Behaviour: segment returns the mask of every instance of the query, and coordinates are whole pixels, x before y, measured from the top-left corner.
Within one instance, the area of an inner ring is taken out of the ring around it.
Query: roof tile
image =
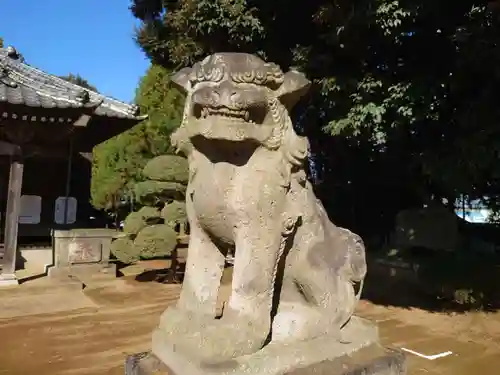
[[[138,116],[137,107],[100,94],[87,89],[89,103],[77,99],[83,88],[53,75],[48,74],[25,63],[21,55],[12,47],[0,49],[0,102],[24,105],[31,107],[52,108],[84,108],[86,104],[103,102],[94,110],[95,115],[140,121],[147,116]]]

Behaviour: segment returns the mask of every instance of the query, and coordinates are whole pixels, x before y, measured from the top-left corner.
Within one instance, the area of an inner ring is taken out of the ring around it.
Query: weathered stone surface
[[[172,136],[173,145],[189,159],[190,178],[186,193],[186,207],[189,214],[190,238],[184,283],[178,303],[164,312],[153,335],[152,352],[177,374],[258,374],[278,375],[340,357],[377,342],[376,327],[352,316],[360,295],[366,272],[365,247],[359,236],[332,223],[306,177],[305,168],[309,140],[295,133],[289,113],[294,104],[307,92],[310,83],[302,73],[292,70],[284,74],[278,66],[251,55],[239,53],[218,53],[176,74],[172,81],[187,92],[183,123]],[[215,319],[219,287],[226,253],[234,250],[235,257],[230,297],[220,319]]]
[[[171,375],[168,370],[167,366],[153,354],[149,352],[145,352],[127,356],[125,364],[125,375]]]
[[[153,353],[142,353],[127,357],[125,369],[125,375],[180,375],[188,374],[193,375],[274,375],[385,375],[407,375],[405,356],[401,351],[383,348],[376,344],[374,344],[356,351],[351,350],[349,354],[311,364],[298,365],[295,369],[289,370],[287,363],[292,362],[286,353],[280,357],[270,357],[271,352],[254,359],[256,355],[245,358],[245,365],[240,365],[229,362],[224,365],[214,366],[207,366],[199,365],[188,362],[184,362],[182,358],[176,358],[174,366],[180,366],[176,369],[168,366]],[[171,355],[177,356],[176,352]],[[302,348],[295,348],[302,351]]]
[[[80,239],[76,241],[71,241],[68,245],[68,260],[70,264],[85,263],[96,263],[100,261],[102,256],[100,246],[101,244],[99,240],[91,239]]]
[[[172,182],[176,182],[184,184],[188,184],[188,175],[189,175],[187,159],[183,157],[174,155],[162,155],[154,158],[147,163],[143,170],[143,174],[147,179],[159,181]]]
[[[54,250],[54,264],[47,266],[48,276],[55,276],[61,273],[67,273],[71,274],[75,266],[88,266],[90,271],[106,269],[109,264],[110,251],[112,239],[119,235],[119,231],[107,229],[73,229],[71,230],[55,230],[53,234]]]

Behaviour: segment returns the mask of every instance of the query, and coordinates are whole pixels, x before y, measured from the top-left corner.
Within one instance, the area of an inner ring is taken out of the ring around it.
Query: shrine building
[[[132,127],[148,116],[139,116],[137,106],[127,104],[84,88],[30,66],[12,46],[0,50],[0,268],[0,279],[7,279],[14,276],[19,243],[34,238],[50,238],[53,229],[85,228],[93,225],[91,221],[96,212],[90,204],[91,156],[94,146]]]

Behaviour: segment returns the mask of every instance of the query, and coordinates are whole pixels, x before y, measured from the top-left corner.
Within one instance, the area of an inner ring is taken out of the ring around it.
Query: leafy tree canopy
[[[181,123],[183,104],[183,95],[176,89],[170,86],[169,78],[170,74],[168,70],[156,65],[151,65],[146,74],[141,80],[136,95],[136,102],[142,113],[148,114],[149,118],[131,129],[95,147],[92,180],[92,202],[95,207],[101,209],[112,209],[125,199],[132,198],[135,184],[143,179],[141,171],[147,162],[155,156],[172,153],[169,137],[172,132]]]
[[[317,175],[331,191],[334,186],[352,195],[371,197],[359,207],[380,204],[382,208],[397,200],[394,189],[406,190],[420,201],[432,195],[452,199],[461,193],[474,197],[499,197],[500,169],[495,167],[500,148],[499,108],[494,92],[500,72],[499,19],[496,4],[477,0],[462,1],[386,0],[291,1],[237,0],[133,0],[130,11],[142,22],[136,33],[136,40],[153,62],[172,69],[191,64],[207,54],[219,51],[244,51],[258,54],[285,67],[296,66],[314,80],[313,94],[298,110],[297,125],[310,136]]]
[[[96,92],[98,92],[97,88],[89,83],[89,82],[78,74],[77,75],[71,73],[67,75],[59,77],[67,81],[80,86],[86,89]]]

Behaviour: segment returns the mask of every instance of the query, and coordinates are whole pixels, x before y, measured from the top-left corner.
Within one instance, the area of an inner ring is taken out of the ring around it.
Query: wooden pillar
[[[69,146],[67,166],[66,182],[65,189],[65,195],[64,216],[64,225],[68,225],[68,202],[71,190],[72,167],[73,161],[73,137],[72,135],[69,141]]]
[[[20,202],[23,177],[23,170],[24,166],[22,158],[20,155],[11,155],[11,161],[8,190],[7,204],[5,222],[5,246],[1,272],[0,280],[10,280],[15,281],[16,279],[14,274],[16,265],[17,253],[18,227],[18,221],[20,213]]]

